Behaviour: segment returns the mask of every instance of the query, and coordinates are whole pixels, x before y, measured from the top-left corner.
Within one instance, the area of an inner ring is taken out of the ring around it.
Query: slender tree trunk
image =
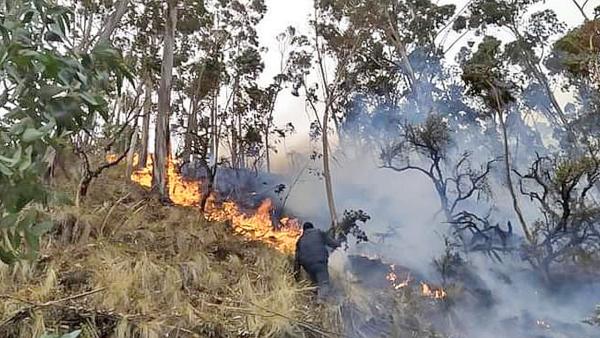
[[[323,119],[322,143],[323,149],[323,157],[324,177],[327,197],[331,220],[331,225],[334,229],[337,225],[337,216],[334,197],[333,187],[331,175],[330,162],[329,143],[328,128],[329,114],[330,110],[329,107],[326,107]]]
[[[270,159],[270,155],[269,142],[270,144],[269,135],[269,129],[270,131],[269,123],[267,123],[265,135],[265,153],[266,159],[265,157],[266,163],[266,167],[267,173],[270,173],[271,172]]]
[[[331,221],[331,228],[335,232],[337,225],[337,214],[335,205],[333,188],[330,165],[329,140],[329,121],[333,103],[333,94],[329,87],[323,57],[319,43],[319,24],[317,21],[318,17],[318,13],[315,7],[315,22],[313,23],[315,30],[315,42],[317,58],[317,62],[319,69],[325,95],[325,108],[323,116],[322,135],[323,159],[323,172],[326,192]]]
[[[392,42],[396,49],[399,54],[404,69],[408,78],[411,91],[415,96],[419,94],[416,87],[417,83],[417,80],[414,69],[408,57],[405,45],[403,44],[400,36],[397,31],[397,29],[388,11],[387,16],[387,21],[388,25],[387,34],[389,38]]]
[[[188,120],[188,124],[186,128],[186,134],[184,138],[184,148],[182,154],[183,159],[183,163],[189,163],[193,148],[194,140],[194,135],[196,135],[198,130],[198,125],[196,107],[196,102],[192,102],[191,109],[189,113]]]
[[[192,154],[195,139],[194,135],[196,135],[198,131],[198,116],[197,118],[198,101],[200,100],[199,93],[202,81],[205,68],[205,65],[203,65],[197,78],[196,78],[191,100],[188,118],[188,124],[186,128],[186,134],[184,138],[184,146],[182,154],[183,159],[184,163],[188,162]]]
[[[215,166],[218,162],[218,155],[220,128],[218,123],[218,119],[217,104],[216,102],[218,94],[214,94],[212,98],[211,107],[211,150],[211,154],[212,158],[210,162],[210,166]]]
[[[503,136],[504,150],[504,155],[503,157],[505,166],[505,170],[507,185],[510,194],[513,202],[513,208],[517,216],[527,240],[531,243],[533,243],[533,239],[529,230],[518,201],[518,198],[515,191],[512,179],[511,170],[510,157],[510,153],[508,141],[508,134],[507,127],[505,123],[503,114],[499,110],[499,118]]]
[[[270,104],[267,118],[265,126],[265,138],[266,164],[267,172],[270,173],[271,171],[270,144],[270,133],[273,122],[273,115],[279,94],[282,89],[282,85],[281,80],[278,80],[276,89],[271,99],[272,101]],[[281,67],[282,71],[283,73],[283,67]]]
[[[103,26],[103,28],[99,35],[98,44],[108,40],[109,42],[112,35],[118,26],[122,18],[127,11],[130,0],[120,0],[114,5],[115,9],[112,14],[108,17]]]
[[[152,94],[153,90],[150,75],[147,75],[147,77],[145,80],[145,99],[143,105],[144,112],[142,124],[142,128],[141,147],[139,155],[138,168],[145,168],[147,165],[149,142],[149,135],[151,115],[152,101]]]
[[[171,99],[170,101],[173,68],[174,56],[174,46],[175,32],[177,21],[177,0],[168,0],[168,15],[165,28],[164,47],[161,74],[161,80],[159,92],[159,111],[156,125],[155,148],[155,158],[153,172],[153,188],[159,195],[162,200],[169,201],[168,190],[167,163],[170,153],[169,119],[171,107]]]
[[[556,116],[550,116],[559,122],[566,130],[568,134],[569,140],[575,147],[575,150],[579,148],[576,132],[569,122],[563,109],[557,99],[551,87],[546,75],[535,61],[535,58],[530,51],[524,50],[522,54],[525,60],[527,70],[539,83],[543,87]],[[520,33],[516,24],[513,24],[510,29],[516,38],[521,41],[525,41],[525,37]]]
[[[237,136],[237,146],[239,162],[239,169],[244,169],[246,166],[245,150],[243,137],[242,124],[242,113],[238,114],[238,124],[237,128],[238,132]]]
[[[219,93],[215,93],[212,99],[211,106],[211,118],[210,122],[211,134],[210,146],[212,158],[209,162],[205,155],[201,160],[205,168],[207,182],[202,185],[204,189],[200,203],[200,208],[202,212],[205,212],[208,199],[212,194],[214,189],[215,179],[217,174],[218,168],[219,144],[219,138],[220,132],[219,130],[216,98]]]
[[[133,171],[134,163],[134,157],[137,146],[138,138],[138,134],[137,130],[135,130],[132,135],[130,143],[130,147],[127,156],[126,181],[127,180],[128,182],[131,178]]]

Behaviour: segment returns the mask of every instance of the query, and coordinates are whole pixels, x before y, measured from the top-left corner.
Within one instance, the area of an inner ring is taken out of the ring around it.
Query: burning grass
[[[84,337],[149,338],[169,336],[182,337],[364,337],[385,336],[438,337],[419,315],[424,299],[436,300],[418,293],[418,288],[391,288],[377,292],[355,285],[333,268],[332,279],[341,297],[328,304],[319,304],[314,298],[314,290],[305,283],[298,283],[292,278],[291,253],[299,233],[295,220],[284,220],[282,230],[273,227],[270,202],[265,200],[255,212],[243,212],[233,201],[211,202],[207,221],[195,205],[198,182],[186,182],[171,167],[172,200],[181,206],[162,206],[143,188],[146,176],[143,170],[132,176],[136,183],[126,183],[119,173],[123,168],[111,169],[93,185],[89,196],[79,208],[68,205],[54,206],[51,211],[57,225],[43,247],[41,259],[34,264],[23,263],[12,268],[0,265],[0,337],[37,337],[44,332],[65,332],[82,328]],[[61,186],[75,192],[75,185],[67,182]]]
[[[266,199],[254,210],[244,210],[234,201],[228,199],[222,200],[216,191],[209,197],[205,212],[206,219],[215,222],[230,222],[235,232],[251,240],[265,242],[280,251],[287,254],[293,253],[295,249],[295,244],[301,233],[299,223],[296,219],[284,218],[275,222],[279,224],[273,224],[272,212],[274,207],[271,200]],[[168,158],[167,167],[169,197],[175,205],[192,207],[200,204],[202,182],[184,179],[177,169],[177,161]],[[132,173],[131,180],[139,184],[143,187],[150,188],[152,183],[152,173],[153,167],[152,156],[148,156],[146,167]],[[137,164],[137,157],[133,162]]]
[[[160,337],[168,335],[183,337],[246,337],[323,336],[314,332],[335,331],[335,321],[324,320],[323,309],[314,302],[312,290],[305,284],[294,282],[291,272],[291,258],[262,243],[245,241],[225,222],[207,222],[195,208],[162,206],[148,197],[146,192],[137,186],[124,184],[116,169],[98,180],[83,206],[77,209],[71,206],[55,207],[52,213],[58,226],[43,247],[41,259],[34,265],[24,263],[13,268],[0,265],[0,337],[36,337],[45,330],[65,332],[77,328],[83,328],[83,337]]]

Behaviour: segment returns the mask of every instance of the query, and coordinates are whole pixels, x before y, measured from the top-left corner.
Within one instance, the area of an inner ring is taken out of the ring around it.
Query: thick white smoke
[[[345,153],[337,152],[333,161],[333,180],[338,213],[346,209],[362,209],[373,218],[364,227],[371,241],[365,244],[352,245],[348,252],[336,252],[332,258],[332,269],[341,269],[345,266],[347,254],[357,254],[380,257],[387,262],[403,265],[434,282],[442,280],[432,263],[433,259],[440,257],[445,250],[444,235],[449,235],[449,225],[443,223],[439,199],[430,180],[420,173],[414,172],[399,173],[379,167],[378,153],[366,151],[357,152],[346,149]],[[472,272],[483,282],[482,286],[490,291],[495,304],[486,309],[460,306],[460,299],[451,311],[460,318],[468,337],[479,338],[504,337],[508,338],[533,337],[591,337],[600,336],[600,332],[580,322],[593,312],[595,304],[600,304],[599,285],[588,285],[549,291],[535,276],[530,267],[516,254],[504,257],[504,263],[495,262],[479,253],[465,255]],[[310,220],[322,228],[328,227],[329,217],[324,184],[321,178],[306,170],[291,191],[286,206],[288,212],[304,220]],[[521,235],[512,211],[510,199],[502,178],[500,162],[493,175],[492,183],[493,197],[488,201],[472,201],[464,206],[471,211],[484,215],[492,208],[492,219],[504,224],[512,219],[516,237]],[[531,220],[537,216],[533,206],[522,201],[524,210]],[[319,164],[304,157],[295,159],[297,164],[308,162],[312,168],[319,169]],[[473,158],[475,163],[489,159],[491,155],[479,154]],[[288,170],[288,176],[294,178],[302,164]]]

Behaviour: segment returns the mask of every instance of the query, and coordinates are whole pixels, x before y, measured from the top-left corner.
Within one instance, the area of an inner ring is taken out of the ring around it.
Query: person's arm
[[[322,232],[326,245],[332,248],[332,249],[336,249],[341,246],[341,243],[335,239],[334,239],[332,235],[326,232]]]

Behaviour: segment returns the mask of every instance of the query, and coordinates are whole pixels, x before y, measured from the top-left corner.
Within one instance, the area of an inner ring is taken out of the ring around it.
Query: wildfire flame
[[[386,278],[391,284],[394,289],[397,290],[407,287],[408,287],[412,279],[411,278],[410,273],[405,280],[401,280],[398,276],[395,271],[395,267],[394,265],[390,265],[390,271],[386,276]]]
[[[441,288],[435,288],[426,283],[422,282],[421,283],[421,294],[424,296],[429,297],[435,299],[445,299],[447,295],[445,291]]]
[[[243,212],[235,201],[227,200],[219,204],[214,194],[208,198],[204,217],[211,221],[222,222],[229,222],[232,226],[234,232],[250,240],[264,242],[284,253],[289,254],[294,253],[296,241],[302,235],[298,220],[287,218],[282,218],[276,228],[271,217],[274,205],[270,199],[265,199],[255,211]],[[167,165],[167,171],[169,195],[172,202],[177,205],[191,207],[199,205],[201,198],[201,182],[197,181],[184,179],[178,172],[176,167],[177,161],[168,158]],[[149,189],[152,184],[152,175],[153,167],[152,158],[150,156],[145,167],[132,173],[131,180]],[[138,162],[136,157],[134,164]]]
[[[395,290],[398,290],[409,287],[413,280],[409,273],[405,279],[401,279],[396,272],[396,268],[395,265],[389,265],[390,270],[386,277],[386,281],[387,279]],[[420,293],[422,296],[438,300],[442,300],[447,297],[447,293],[443,288],[435,287],[431,285],[424,282],[420,282]]]

